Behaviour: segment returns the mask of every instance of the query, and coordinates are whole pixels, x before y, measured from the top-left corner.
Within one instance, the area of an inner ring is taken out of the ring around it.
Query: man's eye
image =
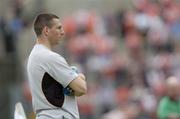
[[[61,26],[59,27],[57,28],[60,29],[63,27]]]

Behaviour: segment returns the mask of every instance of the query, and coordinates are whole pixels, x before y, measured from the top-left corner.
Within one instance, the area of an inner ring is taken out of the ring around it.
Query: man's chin
[[[58,40],[55,44],[55,45],[59,45],[62,41],[63,40]]]

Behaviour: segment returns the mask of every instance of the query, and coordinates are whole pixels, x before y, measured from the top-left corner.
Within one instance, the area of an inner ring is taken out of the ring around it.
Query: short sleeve
[[[159,119],[163,119],[168,117],[169,113],[169,111],[167,105],[167,101],[166,103],[165,99],[164,99],[160,101],[157,112]]]
[[[47,58],[45,63],[46,69],[47,67],[47,72],[58,82],[64,87],[67,87],[71,81],[77,77],[79,75],[74,71],[73,71],[67,63],[65,59],[59,55],[58,54],[54,54],[48,57]]]

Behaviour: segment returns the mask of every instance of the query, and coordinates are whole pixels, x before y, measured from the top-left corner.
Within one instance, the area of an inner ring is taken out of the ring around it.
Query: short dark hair
[[[59,19],[59,17],[53,14],[49,13],[44,13],[37,15],[37,17],[35,18],[34,25],[34,30],[37,36],[41,35],[42,31],[45,26],[51,27],[52,25],[52,21],[51,23],[52,19],[57,18],[55,19]]]

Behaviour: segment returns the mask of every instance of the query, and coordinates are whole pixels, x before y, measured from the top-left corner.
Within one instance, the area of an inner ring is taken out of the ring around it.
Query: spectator
[[[166,84],[167,92],[167,96],[164,96],[160,101],[160,103],[158,109],[158,118],[161,119],[179,119],[180,117],[180,107],[179,92],[179,82],[177,78],[175,77],[171,77],[167,79]]]

